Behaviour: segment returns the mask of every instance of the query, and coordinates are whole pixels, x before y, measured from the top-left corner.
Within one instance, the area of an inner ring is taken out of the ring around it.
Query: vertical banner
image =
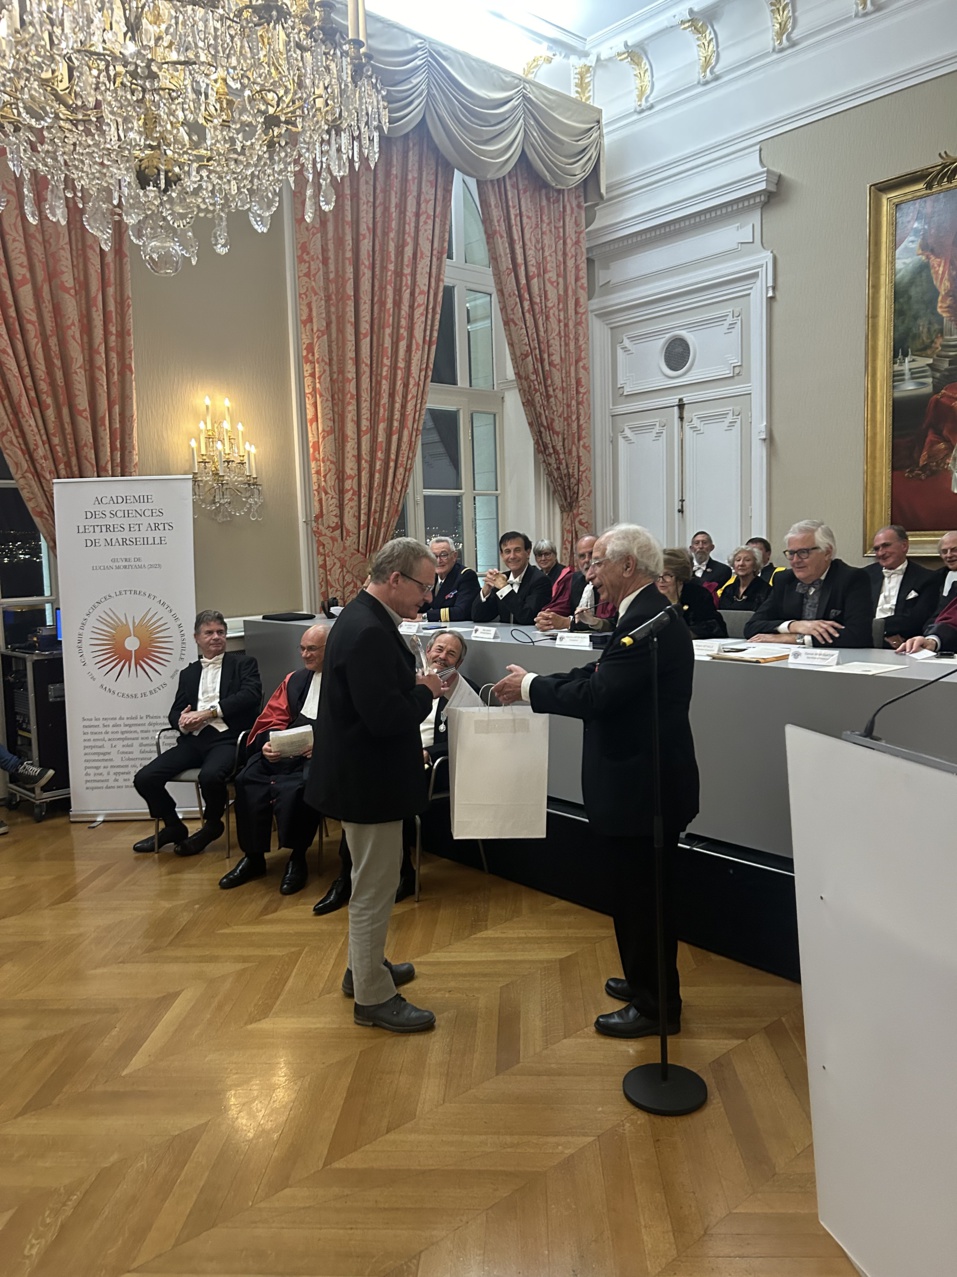
[[[166,725],[180,670],[197,656],[192,636],[195,602],[193,547],[192,481],[189,476],[57,480],[54,492],[71,786],[71,820],[85,820],[98,816],[120,819],[145,814],[145,805],[132,786],[133,774],[155,754],[155,733]]]

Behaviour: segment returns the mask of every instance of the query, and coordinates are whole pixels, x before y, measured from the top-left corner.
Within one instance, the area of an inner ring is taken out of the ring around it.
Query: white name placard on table
[[[840,654],[838,650],[818,650],[801,647],[796,647],[789,653],[788,660],[789,666],[797,666],[826,668],[838,665]]]
[[[485,641],[500,641],[500,632],[493,626],[485,626],[475,625],[472,630],[470,637],[472,640]]]
[[[591,650],[591,637],[589,633],[579,632],[561,631],[556,636],[556,646]]]

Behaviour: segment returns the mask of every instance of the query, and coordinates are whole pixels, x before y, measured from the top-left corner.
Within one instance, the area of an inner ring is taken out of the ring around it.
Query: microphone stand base
[[[703,1106],[709,1096],[706,1082],[693,1070],[671,1063],[667,1064],[667,1077],[663,1077],[662,1064],[655,1062],[641,1065],[629,1070],[622,1082],[623,1093],[628,1101],[644,1111],[661,1116],[678,1116],[690,1114]]]

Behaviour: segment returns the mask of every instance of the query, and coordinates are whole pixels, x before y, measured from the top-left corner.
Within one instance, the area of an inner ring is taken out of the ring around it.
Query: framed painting
[[[936,555],[936,543],[944,531],[957,529],[957,158],[944,154],[939,165],[872,185],[869,191],[869,235],[867,313],[865,500],[865,552],[869,550],[874,532],[884,524],[897,523],[908,529],[914,554]]]

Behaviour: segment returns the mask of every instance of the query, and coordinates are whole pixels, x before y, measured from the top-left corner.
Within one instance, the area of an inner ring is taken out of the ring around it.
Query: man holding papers
[[[315,625],[306,630],[299,641],[303,667],[289,674],[277,688],[250,731],[247,746],[247,762],[236,778],[236,825],[243,858],[219,882],[221,888],[230,889],[266,875],[266,855],[270,847],[274,816],[278,827],[279,846],[289,848],[291,853],[281,881],[280,892],[286,896],[303,890],[309,878],[305,855],[315,836],[321,815],[304,801],[303,794],[312,752],[313,724],[317,716],[324,653],[330,625]]]

